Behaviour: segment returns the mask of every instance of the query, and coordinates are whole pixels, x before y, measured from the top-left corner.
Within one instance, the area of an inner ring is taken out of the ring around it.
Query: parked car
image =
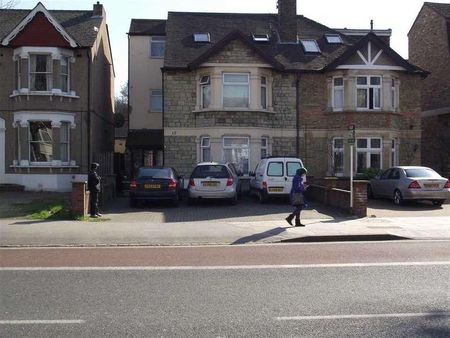
[[[419,166],[397,166],[386,170],[380,175],[370,180],[368,187],[368,197],[371,198],[383,197],[392,199],[396,205],[400,205],[404,200],[429,200],[435,205],[441,206],[446,199],[450,198],[450,183],[448,179],[440,176],[437,172],[430,168]]]
[[[183,185],[183,177],[178,175],[175,169],[168,167],[139,167],[136,178],[130,182],[129,202],[132,207],[136,206],[138,202],[147,201],[152,201],[167,200],[171,201],[173,205],[178,206],[181,196]]]
[[[261,202],[265,202],[269,198],[275,196],[287,196],[290,192],[292,184],[292,180],[299,168],[304,168],[302,160],[295,157],[268,157],[260,160],[253,173],[249,173],[252,177],[250,180],[250,195],[256,196]],[[306,182],[306,175],[304,179]]]
[[[228,199],[232,204],[236,204],[238,199],[241,195],[241,185],[238,174],[233,164],[228,162],[224,163],[214,162],[201,162],[195,167],[190,177],[188,188],[189,201],[192,201],[200,199]]]

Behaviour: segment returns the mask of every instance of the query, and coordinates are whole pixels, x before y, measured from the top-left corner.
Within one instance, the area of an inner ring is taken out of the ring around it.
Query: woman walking
[[[303,175],[307,173],[305,168],[298,168],[292,182],[292,185],[290,195],[290,201],[294,208],[293,212],[285,219],[290,225],[294,225],[291,223],[295,216],[295,226],[305,226],[300,221],[300,214],[302,209],[305,202],[304,197],[304,193],[307,187],[303,181]]]

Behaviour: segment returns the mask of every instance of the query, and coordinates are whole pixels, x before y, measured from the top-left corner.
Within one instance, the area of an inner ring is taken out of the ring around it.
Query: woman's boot
[[[294,219],[294,214],[290,214],[287,218],[286,216],[286,221],[291,225],[293,225],[292,222],[293,217]]]

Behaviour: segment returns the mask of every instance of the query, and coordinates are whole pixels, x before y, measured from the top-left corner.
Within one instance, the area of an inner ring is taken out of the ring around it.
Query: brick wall
[[[164,161],[164,165],[171,166],[177,169],[180,175],[184,175],[189,177],[197,162],[197,150],[196,137],[170,136],[165,136],[164,140],[165,154]]]

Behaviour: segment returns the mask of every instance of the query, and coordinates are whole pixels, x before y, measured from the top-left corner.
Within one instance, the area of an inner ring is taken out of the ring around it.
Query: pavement
[[[127,199],[122,198],[117,200],[105,210],[102,221],[40,221],[28,220],[20,217],[0,219],[0,247],[96,246],[172,246],[219,245],[294,242],[356,241],[379,240],[450,240],[450,203],[438,208],[428,205],[410,205],[398,210],[394,209],[391,202],[384,201],[376,202],[368,211],[369,217],[357,218],[347,216],[313,203],[310,208],[302,212],[302,221],[306,227],[290,227],[284,219],[291,210],[284,202],[277,202],[261,205],[251,200],[241,201],[237,206],[223,205],[219,203],[207,203],[191,206],[184,202],[178,209],[165,205],[145,206],[135,209],[128,208]]]

